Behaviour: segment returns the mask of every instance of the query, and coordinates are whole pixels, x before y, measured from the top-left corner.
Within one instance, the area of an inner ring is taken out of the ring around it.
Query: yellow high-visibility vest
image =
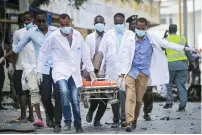
[[[166,53],[168,60],[168,62],[172,62],[184,60],[187,60],[187,58],[184,51],[180,52],[175,51],[170,49],[166,49]],[[180,37],[182,36],[174,35],[169,35],[167,39],[170,43],[171,42],[185,46],[186,42],[186,40],[184,36]]]

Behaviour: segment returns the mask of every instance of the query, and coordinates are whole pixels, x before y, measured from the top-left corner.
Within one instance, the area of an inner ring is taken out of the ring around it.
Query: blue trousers
[[[172,92],[173,84],[176,84],[178,92],[178,94],[180,102],[179,107],[186,107],[187,99],[187,90],[185,86],[188,75],[188,71],[186,70],[171,70],[169,71],[170,77],[169,84],[166,85],[167,89],[167,95],[166,99],[167,104],[169,104],[173,103],[173,97]]]
[[[72,108],[74,119],[74,126],[77,127],[81,127],[81,120],[80,109],[79,92],[72,77],[70,77],[68,81],[66,80],[60,80],[55,84],[57,84],[60,91],[61,102],[63,115],[65,120],[65,123],[71,123],[72,121],[71,117],[72,117],[71,111],[71,107],[72,106]],[[70,107],[70,102],[71,104],[72,105]]]

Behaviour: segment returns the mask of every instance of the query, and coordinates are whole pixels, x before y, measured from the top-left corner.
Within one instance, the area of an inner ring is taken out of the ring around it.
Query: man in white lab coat
[[[169,80],[168,65],[167,59],[161,48],[169,48],[174,50],[179,51],[187,50],[194,51],[194,49],[178,45],[179,44],[170,43],[165,40],[157,38],[152,34],[146,33],[147,25],[147,20],[144,18],[138,18],[136,27],[135,32],[136,32],[135,41],[135,45],[126,44],[121,55],[121,59],[120,61],[122,65],[119,71],[119,85],[125,86],[126,90],[126,131],[129,132],[136,128],[137,121],[140,111],[142,103],[142,99],[148,84],[151,86],[154,86],[162,84],[168,84]]]
[[[114,22],[115,28],[108,31],[103,38],[101,43],[100,44],[100,51],[102,51],[104,55],[104,58],[101,69],[100,74],[106,74],[111,80],[116,81],[119,79],[118,75],[120,68],[122,65],[120,61],[122,58],[120,57],[122,53],[122,51],[125,47],[125,45],[129,45],[133,46],[135,41],[134,42],[134,38],[135,34],[133,32],[126,29],[125,28],[124,24],[125,22],[125,18],[124,14],[120,13],[118,13],[114,15]],[[125,95],[125,88],[122,88],[121,86],[119,93],[119,100],[121,101],[115,104],[112,104],[113,118],[113,123],[111,127],[112,128],[117,128],[119,125],[120,118],[122,123],[125,121]],[[121,119],[120,117],[119,109],[121,104]],[[123,123],[122,126],[124,126]]]
[[[74,127],[76,128],[76,132],[79,133],[83,132],[81,121],[80,109],[79,98],[79,93],[78,88],[82,86],[81,69],[80,70],[81,58],[84,64],[84,65],[89,73],[92,80],[96,79],[93,66],[90,58],[90,54],[88,52],[88,48],[84,42],[82,35],[77,31],[70,26],[71,22],[69,15],[65,14],[61,14],[59,18],[60,24],[60,29],[52,33],[48,39],[45,42],[40,50],[38,60],[37,71],[40,72],[44,64],[46,55],[51,54],[53,59],[53,66],[52,75],[53,79],[57,86],[57,88],[60,92],[61,101],[63,114],[65,121],[65,125],[64,130],[70,130],[72,121],[71,116],[71,107],[72,105],[72,110],[74,118]],[[71,106],[70,105],[71,102]]]
[[[95,27],[95,31],[87,36],[86,39],[85,43],[89,48],[89,53],[93,62],[94,67],[95,71],[95,73],[98,73],[100,69],[101,64],[103,59],[103,53],[98,51],[100,50],[99,49],[100,43],[105,33],[104,29],[105,25],[105,21],[103,17],[99,15],[95,17],[94,22]],[[89,110],[86,117],[86,121],[90,123],[91,122],[93,117],[93,113],[95,112],[96,108],[98,108],[94,120],[94,126],[97,127],[98,127],[102,126],[100,122],[101,119],[105,112],[107,107],[107,103],[108,101],[107,99],[97,100],[97,99],[95,100],[91,99],[90,101],[90,105]],[[102,95],[101,95],[102,97],[104,96]],[[94,96],[90,97],[93,98],[93,97]]]

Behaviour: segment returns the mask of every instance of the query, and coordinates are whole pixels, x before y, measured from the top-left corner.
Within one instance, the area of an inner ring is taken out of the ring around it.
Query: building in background
[[[193,19],[193,0],[187,0],[187,38],[188,45],[198,48],[202,48],[201,40],[202,30],[201,31],[202,27],[201,25],[202,23],[202,1],[200,0],[195,0],[195,20],[194,22]],[[161,15],[161,25],[151,29],[151,31],[154,31],[158,36],[163,37],[162,32],[168,29],[169,24],[173,23],[178,25],[178,29],[179,29],[179,25],[178,6],[178,0],[165,0],[161,2],[161,11],[160,9]],[[183,18],[183,11],[181,11],[182,13],[182,33],[184,33],[183,30],[183,23],[184,25]],[[181,3],[181,9],[183,9],[183,3]],[[194,23],[195,21],[195,34],[194,33]],[[180,1],[183,2],[183,0]],[[194,34],[195,36],[194,38]]]
[[[81,32],[84,37],[90,33],[94,28],[94,24],[93,23],[95,16],[100,15],[101,15],[105,18],[106,24],[106,29],[110,29],[113,28],[114,24],[113,19],[114,14],[118,12],[121,12],[125,14],[126,18],[132,15],[136,14],[140,16],[145,17],[149,20],[150,24],[150,26],[156,25],[160,23],[160,3],[161,2],[157,1],[150,2],[150,0],[144,0],[143,3],[138,4],[132,0],[128,0],[128,2],[120,0],[89,0],[83,4],[79,11],[78,9],[72,8],[71,3],[67,0],[60,0],[54,1],[56,0],[51,0],[49,4],[50,5],[44,5],[40,7],[40,9],[59,14],[64,13],[66,13],[70,15],[70,16],[73,20],[73,26]]]

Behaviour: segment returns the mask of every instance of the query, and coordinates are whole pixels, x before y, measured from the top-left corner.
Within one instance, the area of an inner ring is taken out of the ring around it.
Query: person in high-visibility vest
[[[175,51],[170,49],[166,49],[166,53],[168,60],[168,65],[170,77],[169,84],[165,87],[167,87],[167,91],[166,104],[163,108],[165,109],[172,108],[173,102],[173,97],[172,92],[173,84],[177,84],[176,85],[178,91],[179,97],[180,102],[178,111],[185,111],[185,109],[187,101],[187,91],[186,86],[185,86],[188,75],[188,60],[186,56],[184,51],[180,52]],[[168,41],[171,42],[182,45],[183,46],[187,46],[186,40],[184,36],[180,36],[176,34],[177,30],[177,25],[173,24],[172,23],[169,27],[169,34],[170,34],[167,38]]]

